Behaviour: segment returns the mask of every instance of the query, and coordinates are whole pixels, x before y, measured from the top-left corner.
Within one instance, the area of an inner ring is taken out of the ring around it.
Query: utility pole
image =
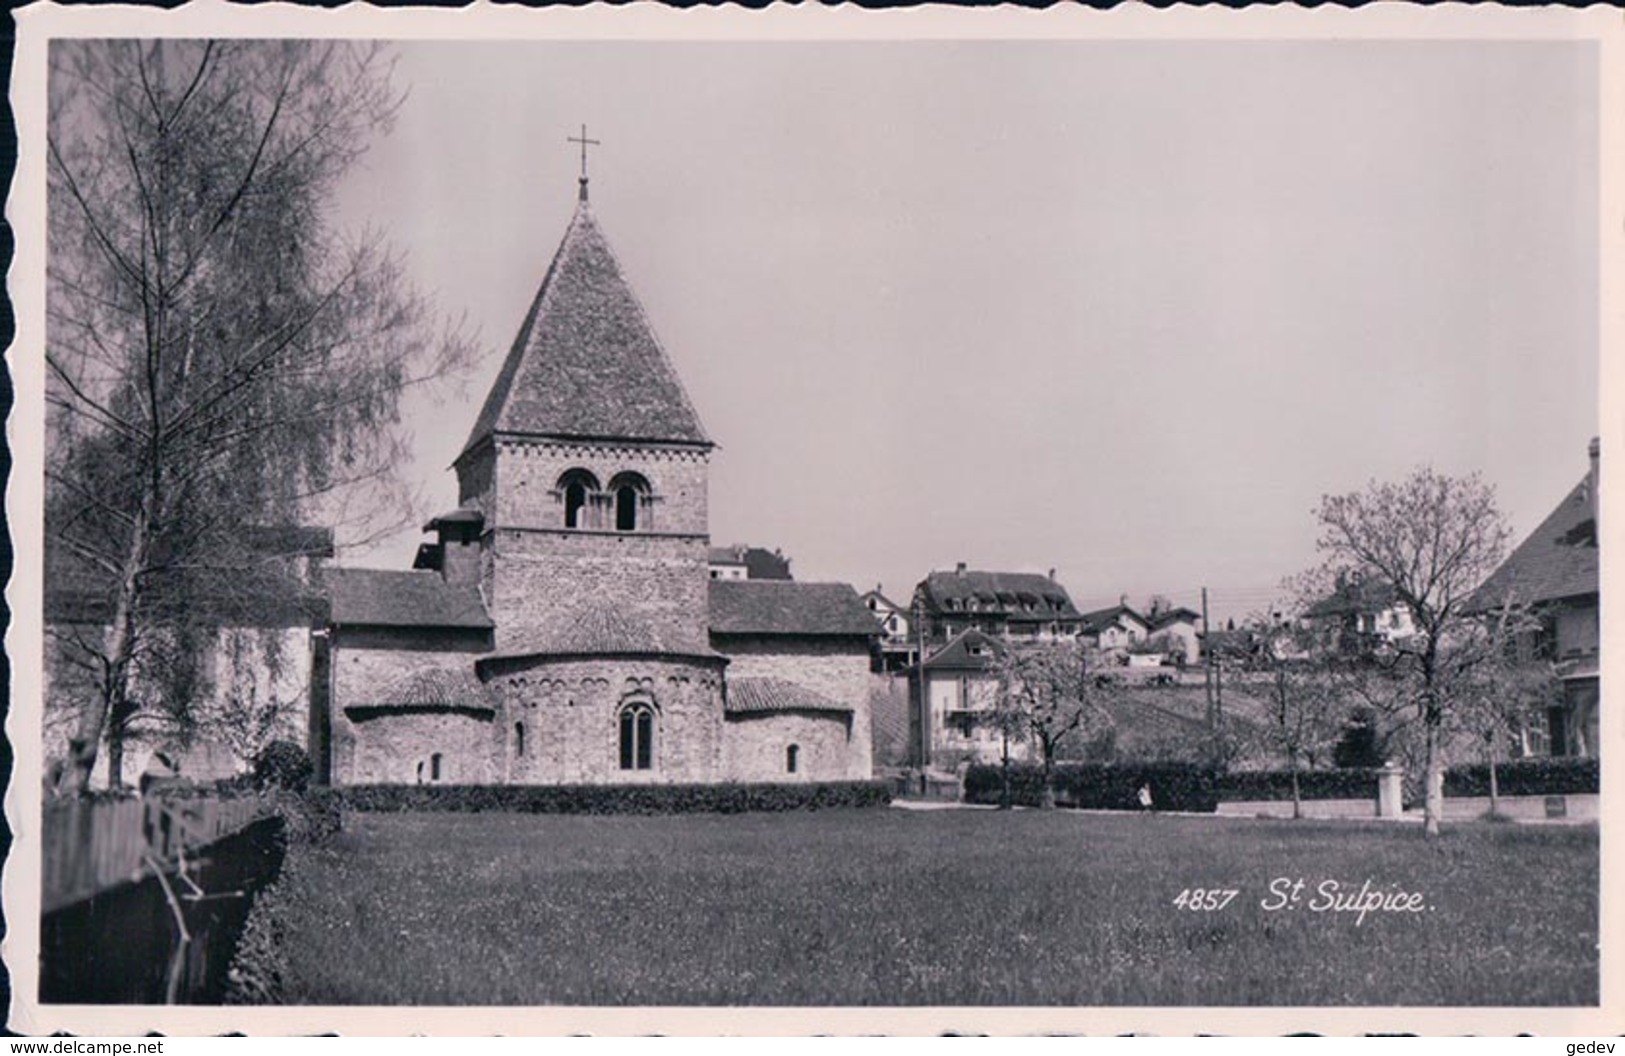
[[[1204,676],[1205,680],[1206,718],[1211,737],[1217,738],[1216,715],[1214,701],[1213,666],[1214,657],[1208,606],[1208,591],[1205,585],[1202,589],[1202,606],[1203,642],[1205,655]]]
[[[925,611],[924,598],[917,589],[914,601],[914,610],[917,647],[916,674],[919,739],[919,760],[922,772],[929,769],[931,736],[929,706],[925,673],[926,643]]]

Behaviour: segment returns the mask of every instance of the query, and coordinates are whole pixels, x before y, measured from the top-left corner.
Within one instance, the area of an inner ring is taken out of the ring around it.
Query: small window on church
[[[558,483],[558,491],[562,496],[564,507],[564,525],[568,528],[591,528],[593,498],[599,491],[598,481],[591,473],[581,469],[571,469],[561,476]]]
[[[613,498],[616,531],[628,532],[637,530],[644,518],[651,489],[646,479],[634,472],[624,472],[616,475],[610,482],[609,491]]]
[[[652,770],[654,730],[654,712],[652,706],[644,701],[628,705],[621,710],[619,722],[619,763],[622,770]]]
[[[799,746],[791,743],[786,750],[786,772],[793,774],[798,771],[799,755]]]
[[[442,778],[442,755],[439,753],[433,753],[430,758],[430,782],[439,782]]]
[[[523,723],[516,723],[514,727],[514,739],[515,753],[516,757],[523,757],[525,754],[525,732]]]

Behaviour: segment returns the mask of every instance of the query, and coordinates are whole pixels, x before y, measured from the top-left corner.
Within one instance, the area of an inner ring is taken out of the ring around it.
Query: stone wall
[[[336,739],[334,765],[335,784],[412,783],[481,784],[496,780],[493,763],[501,732],[492,718],[442,712],[385,714],[355,722],[341,718],[346,736]],[[432,758],[440,755],[439,775],[436,779]]]
[[[333,706],[329,727],[331,771],[333,783],[416,782],[416,764],[438,751],[449,760],[458,781],[489,780],[473,774],[488,774],[495,747],[486,741],[498,735],[491,720],[480,721],[481,734],[465,724],[477,721],[452,715],[389,715],[355,722],[344,712],[347,707],[380,703],[379,693],[406,675],[433,670],[453,670],[472,673],[474,659],[489,647],[489,632],[427,629],[387,629],[339,628],[334,631],[332,656]]]
[[[810,712],[732,715],[725,722],[723,740],[724,767],[730,780],[742,782],[808,782],[842,780],[869,776],[853,772],[849,715]],[[793,745],[797,748],[796,771],[791,774],[787,764],[787,749]]]
[[[664,648],[682,651],[705,650],[709,605],[705,537],[674,537],[636,533],[500,530],[488,543],[494,565],[487,589],[487,603],[497,627],[496,641],[499,652],[542,648],[566,639],[583,614],[604,609],[651,630]]]
[[[728,677],[774,677],[799,684],[853,709],[844,779],[867,779],[872,773],[871,722],[869,710],[869,652],[866,640],[856,638],[775,636],[712,635],[714,647],[729,657]]]
[[[526,784],[572,784],[708,782],[722,779],[722,707],[720,693],[720,663],[701,660],[651,658],[497,661],[489,683],[501,693],[503,746],[493,780]],[[652,769],[622,770],[619,757],[620,711],[639,700],[651,703],[656,715]],[[524,755],[519,754],[515,726],[524,727]]]
[[[557,483],[566,470],[581,469],[591,472],[604,489],[619,472],[638,472],[651,484],[652,502],[640,511],[638,531],[701,535],[708,534],[708,454],[698,449],[633,445],[548,442],[503,442],[497,445],[494,468],[485,469],[474,458],[460,475],[461,502],[478,507],[486,514],[488,528],[564,528],[564,502]],[[613,530],[612,518],[600,526]]]

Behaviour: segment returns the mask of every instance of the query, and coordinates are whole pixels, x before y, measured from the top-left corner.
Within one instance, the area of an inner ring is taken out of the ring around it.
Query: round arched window
[[[614,513],[614,526],[617,531],[628,532],[647,527],[647,512],[650,504],[651,488],[646,478],[634,472],[622,472],[611,479],[608,490]]]
[[[621,770],[649,770],[653,768],[656,713],[652,705],[646,701],[635,701],[624,706],[619,713],[619,762]]]

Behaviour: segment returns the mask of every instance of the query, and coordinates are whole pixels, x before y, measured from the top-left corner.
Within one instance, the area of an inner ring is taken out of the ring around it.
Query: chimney
[[[1588,495],[1593,506],[1594,515],[1597,508],[1597,499],[1600,480],[1599,473],[1600,437],[1593,437],[1590,441],[1588,447],[1589,462],[1588,485]]]
[[[1054,582],[1056,578],[1056,569],[1051,567],[1048,571],[1048,579],[1052,582]]]
[[[1119,595],[1120,597],[1119,602],[1120,606],[1127,607],[1128,605],[1129,596],[1125,593]]]
[[[967,566],[965,562],[958,562],[956,568],[956,575],[962,577],[966,574]]]

